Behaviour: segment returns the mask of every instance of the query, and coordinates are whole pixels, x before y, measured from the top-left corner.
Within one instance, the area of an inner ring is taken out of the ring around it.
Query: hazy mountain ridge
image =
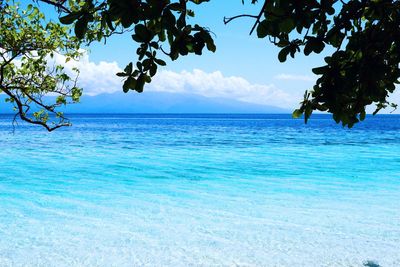
[[[140,94],[132,92],[125,94],[121,92],[110,94],[101,94],[94,96],[82,96],[79,104],[68,105],[63,111],[67,113],[289,113],[290,111],[285,109],[273,106],[261,105],[230,99],[222,98],[210,98],[193,94],[184,94],[161,92],[147,92]],[[13,113],[12,106],[4,101],[6,95],[0,95],[0,113]]]

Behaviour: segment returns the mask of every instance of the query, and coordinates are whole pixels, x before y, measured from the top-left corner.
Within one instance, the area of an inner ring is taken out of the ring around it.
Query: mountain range
[[[224,98],[211,98],[193,94],[189,94],[160,92],[126,93],[119,92],[110,94],[101,94],[93,96],[85,95],[81,97],[81,102],[77,104],[69,105],[62,110],[66,113],[289,113],[290,111],[279,107],[264,105],[259,105],[242,101]],[[0,97],[0,113],[13,113],[12,106],[4,101],[6,97],[3,93]]]

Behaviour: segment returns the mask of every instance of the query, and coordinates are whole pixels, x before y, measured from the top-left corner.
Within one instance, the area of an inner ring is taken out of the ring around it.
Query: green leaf
[[[60,105],[60,104],[64,104],[65,105],[66,104],[66,100],[65,96],[58,96],[56,99],[56,103]]]
[[[156,74],[157,70],[157,65],[153,63],[153,64],[150,65],[150,70],[149,68],[150,72],[150,76],[152,76],[152,77]]]
[[[135,33],[137,37],[135,38],[137,38],[143,42],[149,42],[152,38],[150,31],[142,24],[137,24],[135,27]],[[132,37],[133,39],[133,36]]]
[[[209,0],[192,0],[190,1],[196,4],[200,4],[204,2],[209,2]]]
[[[173,3],[169,5],[168,4],[168,8],[171,10],[176,11],[183,11],[183,8],[181,4],[179,3]]]
[[[320,53],[322,52],[325,46],[325,45],[323,41],[317,41],[314,46],[314,52],[319,54]]]
[[[268,22],[265,20],[264,20],[258,24],[257,29],[257,34],[258,38],[263,38],[267,36],[268,34]]]
[[[281,50],[278,55],[278,58],[280,62],[285,62],[290,51],[289,47],[288,46],[282,49]]]
[[[143,74],[140,74],[138,78],[136,83],[135,90],[140,93],[144,92],[143,91],[144,86],[145,82],[145,79],[146,75],[142,73]]]
[[[133,68],[133,64],[132,62],[130,63],[126,66],[124,70],[127,75],[128,76],[132,74]]]
[[[124,82],[123,89],[123,90],[126,94],[130,89],[135,89],[137,81],[131,76]]]
[[[303,114],[303,112],[299,109],[298,109],[294,110],[294,112],[292,113],[292,117],[295,118],[300,118]]]
[[[287,33],[293,30],[295,27],[296,26],[294,20],[292,18],[288,18],[279,23],[279,25],[280,31],[284,32],[288,32]]]
[[[130,90],[129,85],[129,84],[126,80],[123,85],[123,92],[126,93]]]
[[[216,47],[213,40],[212,39],[210,40],[206,43],[207,48],[209,51],[214,52],[216,51]]]
[[[366,115],[366,111],[364,109],[360,114],[360,121],[361,121],[365,120]]]
[[[321,75],[325,73],[328,68],[327,66],[324,66],[322,67],[313,68],[312,71],[312,72],[317,75]]]
[[[76,21],[74,31],[75,29],[75,34],[78,39],[82,39],[84,38],[88,28],[88,20],[84,17]]]
[[[154,60],[158,65],[162,66],[166,66],[166,62],[160,59],[155,58]]]
[[[81,12],[73,12],[65,16],[59,18],[60,22],[63,24],[71,24],[81,16]]]
[[[120,72],[116,74],[118,77],[124,77],[129,76],[124,72]]]
[[[307,57],[313,50],[313,44],[310,40],[309,42],[307,42],[304,48],[304,53]]]

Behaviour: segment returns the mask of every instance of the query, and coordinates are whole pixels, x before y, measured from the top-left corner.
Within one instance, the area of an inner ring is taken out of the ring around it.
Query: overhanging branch
[[[238,15],[233,17],[224,17],[223,20],[225,25],[232,21],[232,20],[242,17],[247,17],[256,18],[257,20],[258,16],[249,14],[240,14],[242,15]]]
[[[260,11],[259,16],[258,14],[257,19],[250,32],[249,35],[251,35],[258,24],[259,24],[260,20],[261,17],[265,10],[267,4],[267,0],[265,0],[262,8]]]
[[[256,27],[259,23],[262,15],[265,11],[266,6],[267,4],[267,0],[265,0],[265,1],[258,15],[244,14],[239,15],[231,17],[225,17],[224,16],[223,21],[225,25],[229,23],[230,22],[235,19],[244,17],[248,17],[256,19],[256,21],[252,27],[250,32],[249,35],[251,35],[255,29]]]
[[[66,0],[59,0],[61,1],[54,0],[56,1],[50,0],[34,0],[32,1],[38,2],[40,1],[53,6],[60,10],[61,11],[68,13],[71,13],[71,11],[67,8],[64,6],[64,2],[65,4]]]
[[[18,97],[13,94],[13,93],[3,86],[0,85],[0,90],[13,99],[17,106],[18,112],[16,115],[20,115],[19,116],[22,120],[32,124],[39,125],[43,126],[45,128],[50,132],[59,128],[66,126],[70,126],[72,125],[68,122],[63,122],[64,118],[63,116],[61,122],[53,126],[51,126],[45,122],[40,120],[36,120],[32,119],[27,116],[26,115],[27,110],[24,110],[24,106],[25,106]],[[48,110],[46,107],[45,109],[54,113],[54,110]],[[29,110],[29,105],[28,108]]]

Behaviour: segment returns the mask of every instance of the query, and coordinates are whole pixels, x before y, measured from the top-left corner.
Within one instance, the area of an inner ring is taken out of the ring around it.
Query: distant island
[[[119,92],[110,94],[101,94],[94,96],[85,95],[81,97],[81,101],[77,104],[69,105],[61,110],[67,113],[289,113],[292,111],[275,106],[261,105],[225,98],[211,98],[193,94],[188,94],[160,92],[145,92],[141,94],[133,93],[126,93]],[[4,103],[5,95],[0,95],[0,99],[4,104],[0,105],[0,113],[13,113],[12,105]]]

